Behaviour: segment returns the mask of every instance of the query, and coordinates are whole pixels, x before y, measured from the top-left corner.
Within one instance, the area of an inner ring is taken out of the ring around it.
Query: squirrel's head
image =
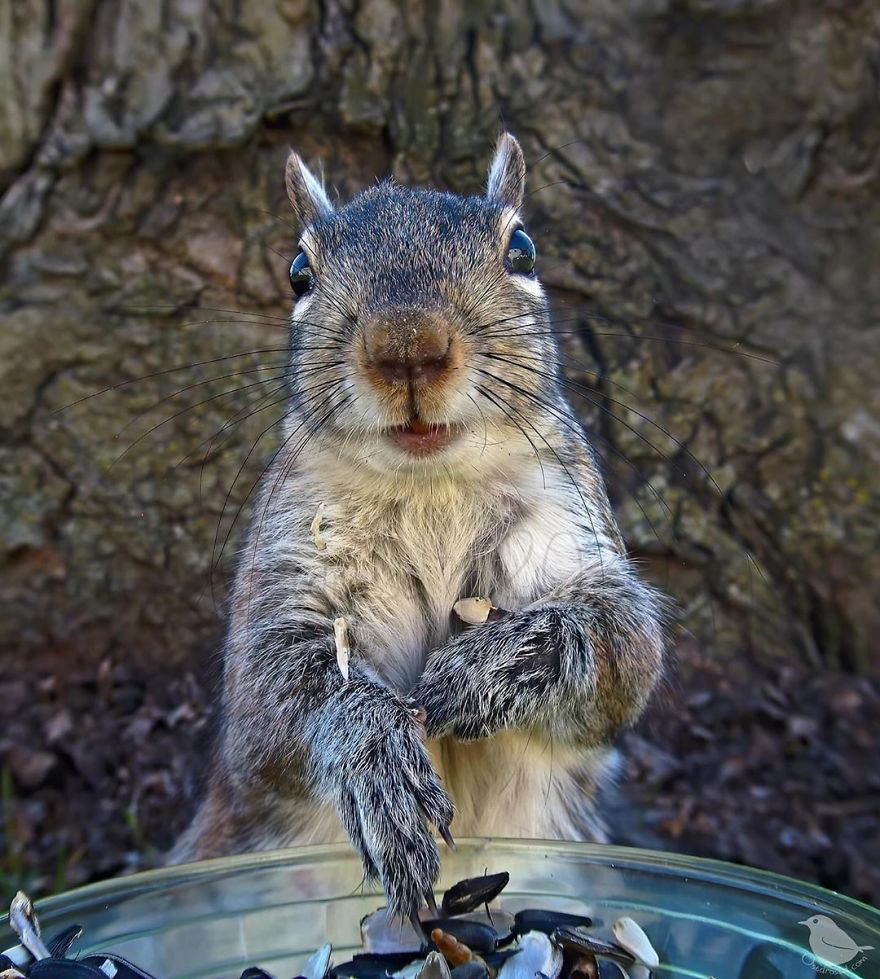
[[[336,439],[340,450],[377,469],[425,469],[476,460],[491,451],[508,451],[517,440],[535,441],[534,421],[556,375],[556,351],[547,323],[547,303],[536,273],[535,248],[520,219],[525,183],[525,163],[520,145],[510,134],[502,135],[489,170],[485,197],[470,197],[381,183],[361,193],[343,207],[334,208],[319,181],[294,152],[287,161],[285,185],[302,227],[300,250],[289,269],[295,302],[291,319],[294,393],[303,414],[302,426]]]

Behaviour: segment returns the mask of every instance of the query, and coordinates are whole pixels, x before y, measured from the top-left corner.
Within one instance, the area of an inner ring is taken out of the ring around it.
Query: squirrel
[[[616,762],[612,739],[639,716],[663,671],[665,599],[638,577],[624,547],[588,437],[566,399],[547,297],[536,274],[536,251],[521,218],[527,165],[517,139],[505,132],[498,141],[482,198],[380,182],[335,209],[321,183],[294,151],[287,160],[284,183],[303,233],[290,272],[294,301],[290,322],[289,401],[281,446],[264,475],[234,583],[225,649],[220,725],[204,801],[172,853],[171,862],[348,838],[360,854],[367,879],[381,880],[392,912],[412,917],[423,905],[440,873],[435,828],[450,843],[453,820],[457,834],[604,841],[595,798]],[[457,600],[484,595],[505,612],[468,628],[451,612]],[[343,617],[351,653],[341,670],[333,625]]]

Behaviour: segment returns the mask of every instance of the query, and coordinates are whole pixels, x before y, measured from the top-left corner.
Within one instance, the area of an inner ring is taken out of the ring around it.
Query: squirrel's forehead
[[[485,248],[494,246],[502,213],[497,206],[483,199],[459,197],[450,194],[401,188],[379,187],[360,195],[322,221],[313,230],[322,247],[335,251],[363,252],[378,258],[384,250],[399,256],[400,248],[413,250],[462,248],[470,254],[477,254],[481,245]]]

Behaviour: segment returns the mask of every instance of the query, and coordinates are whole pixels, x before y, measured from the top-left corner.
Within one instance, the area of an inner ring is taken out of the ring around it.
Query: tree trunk
[[[574,379],[587,390],[574,398],[589,419],[630,545],[683,607],[686,624],[707,647],[805,656],[854,670],[867,667],[879,633],[876,471],[880,455],[877,310],[880,306],[880,115],[877,111],[878,9],[874,0],[569,0],[393,3],[389,0],[217,0],[0,0],[0,254],[3,262],[0,411],[0,647],[12,656],[64,649],[71,657],[134,656],[163,666],[189,662],[218,636],[219,602],[245,512],[229,526],[269,456],[273,433],[266,433],[235,480],[245,455],[281,406],[236,423],[265,391],[247,369],[278,362],[289,301],[287,266],[297,245],[280,178],[289,145],[324,167],[328,185],[345,198],[381,175],[478,193],[496,134],[504,126],[521,138],[530,162],[527,215]],[[108,385],[116,389],[58,411]]]

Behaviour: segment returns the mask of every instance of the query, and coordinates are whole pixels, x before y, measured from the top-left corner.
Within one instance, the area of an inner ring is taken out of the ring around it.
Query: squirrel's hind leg
[[[213,778],[193,819],[165,859],[166,865],[300,845],[336,842],[347,839],[334,809],[312,799],[284,796],[255,787],[251,790],[231,786],[221,778]]]

